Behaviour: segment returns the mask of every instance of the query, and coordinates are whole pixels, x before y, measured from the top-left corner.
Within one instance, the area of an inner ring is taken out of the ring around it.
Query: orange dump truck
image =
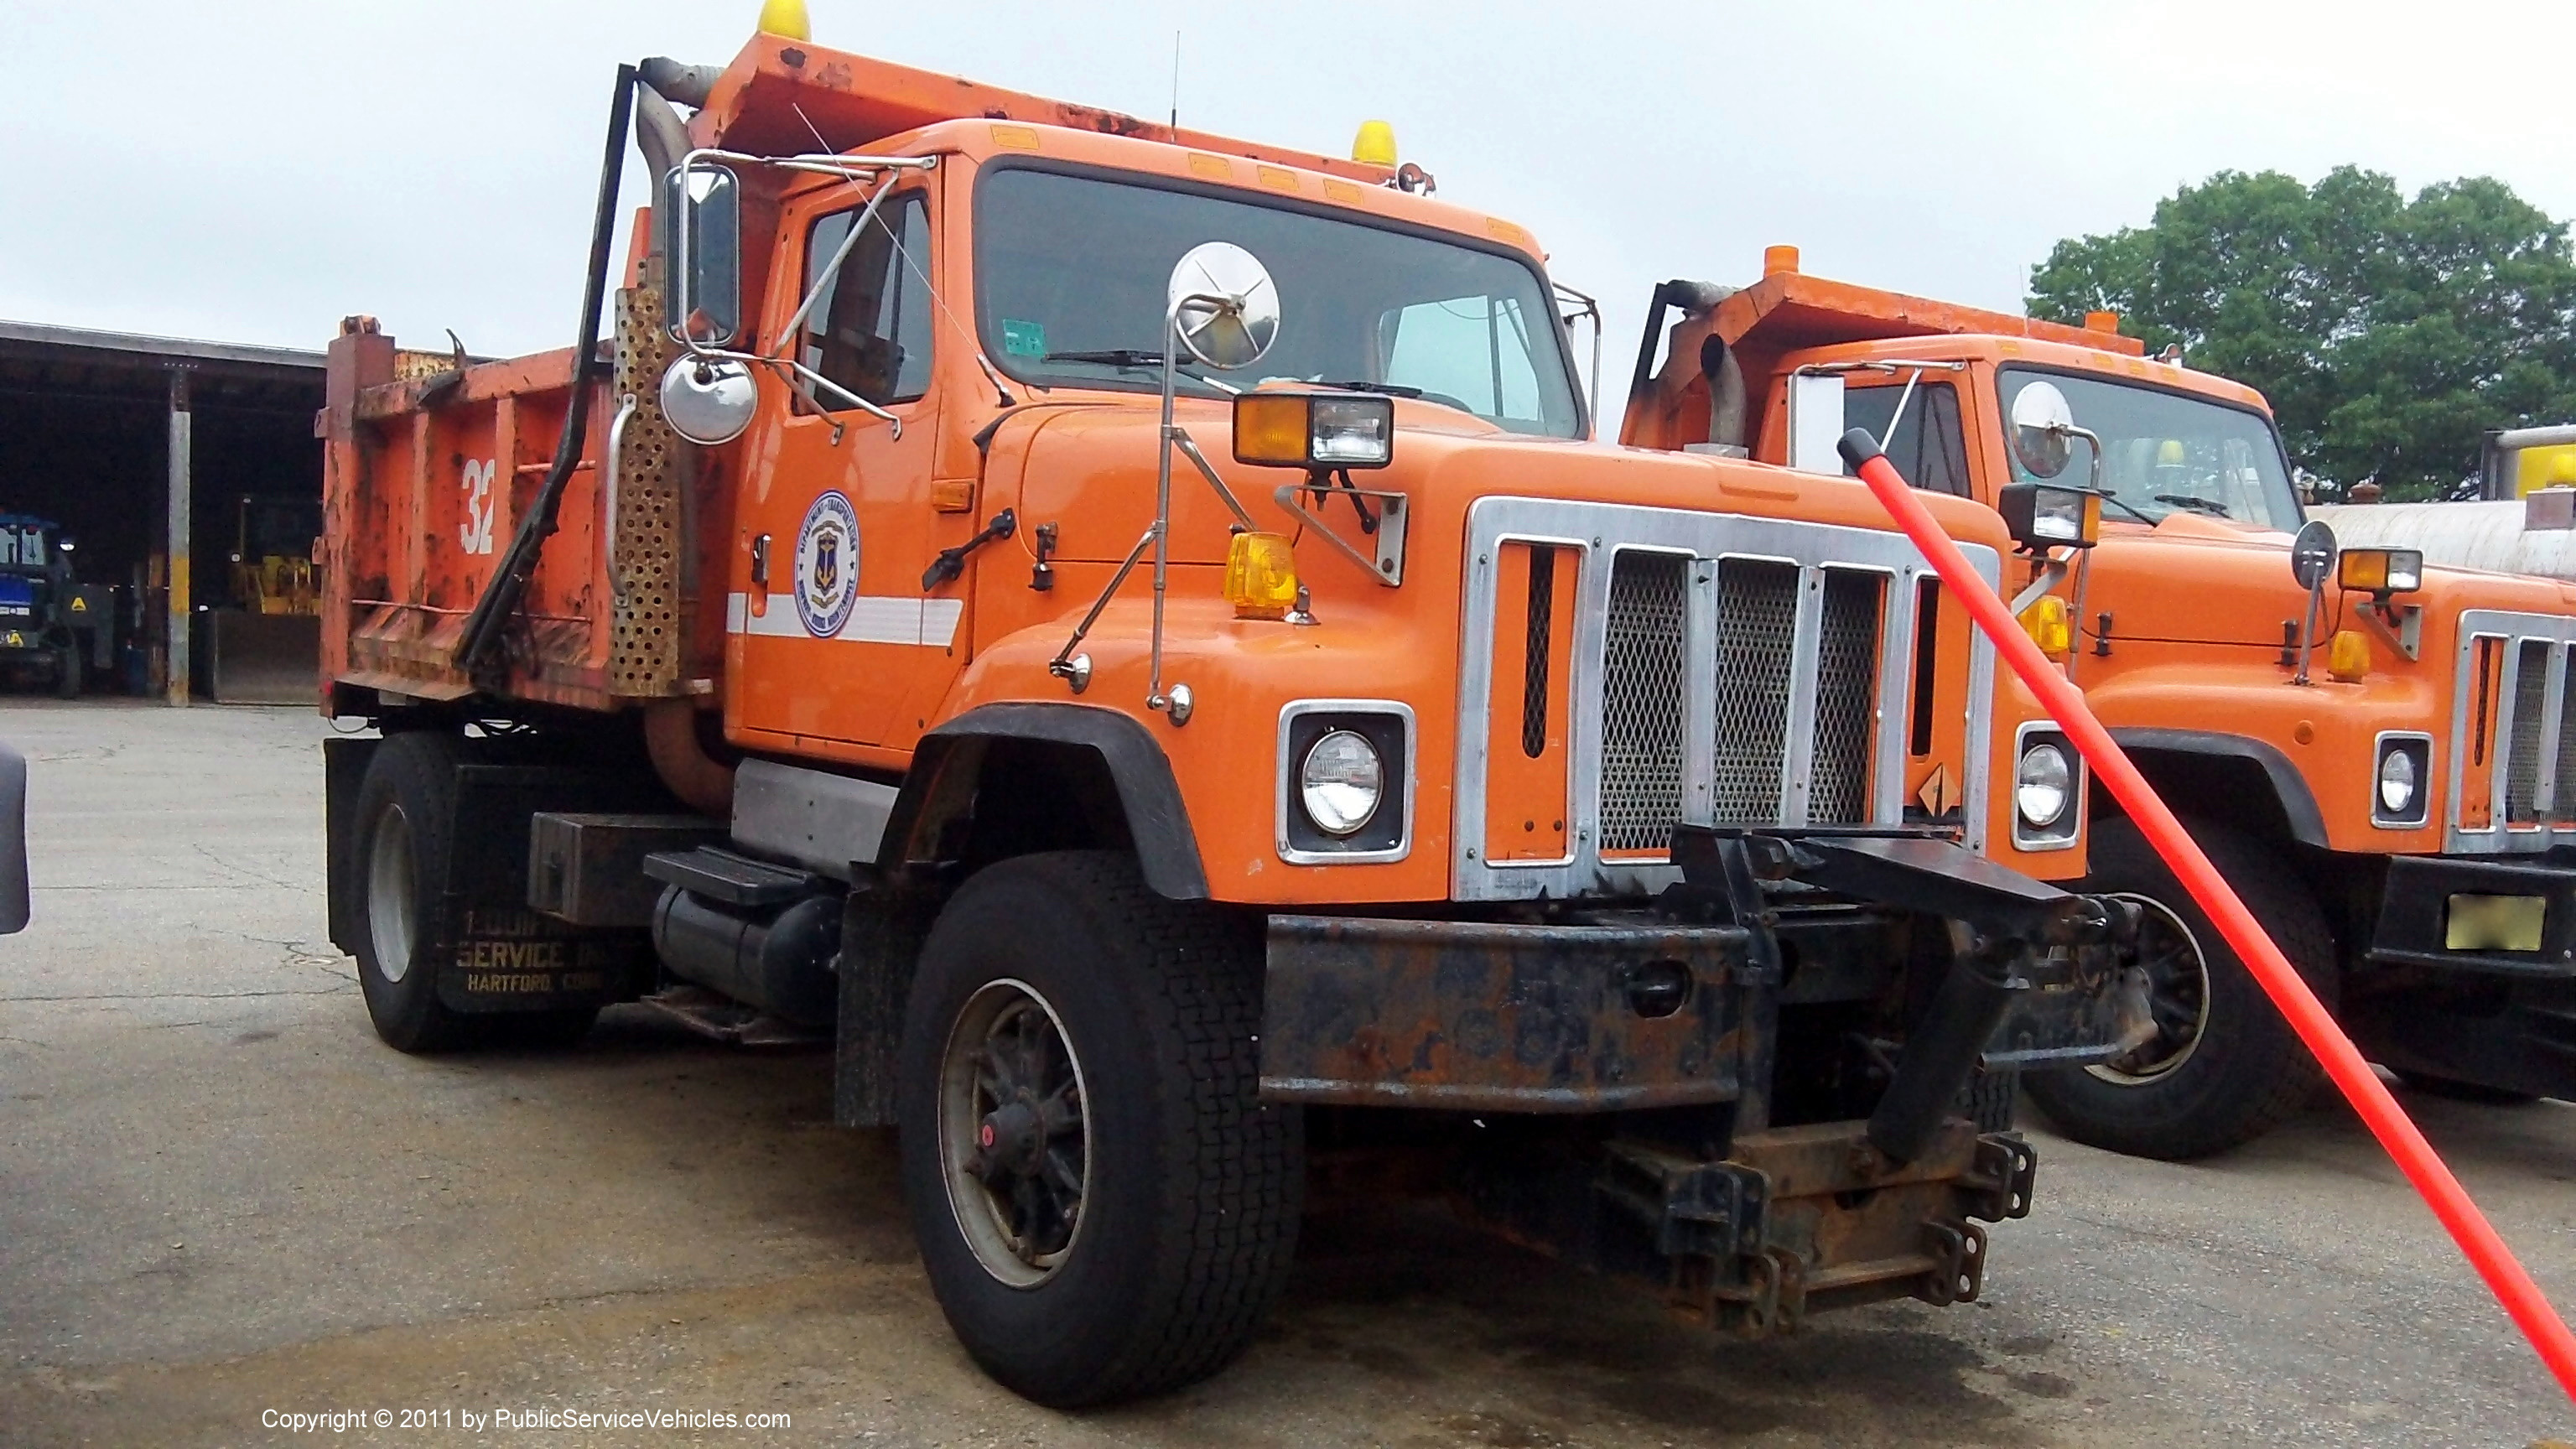
[[[2146,1030],[2143,982],[2117,948],[2135,914],[2042,882],[2082,874],[2084,817],[2064,742],[1993,681],[1993,657],[1859,484],[1740,461],[1596,447],[1541,251],[1519,225],[1430,197],[1418,170],[1248,145],[761,36],[721,71],[654,61],[620,74],[599,209],[580,348],[505,362],[415,364],[360,318],[329,349],[324,708],[380,731],[329,743],[330,913],[380,1035],[404,1051],[577,1037],[604,1005],[633,1001],[731,1041],[831,1040],[841,1123],[894,1126],[926,1271],[962,1342],[1004,1384],[1055,1405],[1151,1393],[1214,1371],[1242,1348],[1284,1279],[1309,1177],[1447,1192],[1478,1224],[1646,1285],[1695,1319],[1762,1332],[1849,1302],[1976,1295],[1989,1222],[2027,1211],[2036,1159],[2006,1127],[2014,1071],[2112,1057]],[[662,185],[620,253],[614,187],[629,126]],[[1948,523],[1997,577],[2011,541],[1988,509],[1943,500]]]
[[[2108,317],[2074,328],[1806,276],[1783,247],[1749,288],[1671,282],[1658,292],[1635,376],[1622,440],[1659,448],[1731,446],[1770,461],[1831,467],[1830,441],[1848,424],[1871,429],[1915,487],[1996,507],[2009,518],[2058,517],[2058,539],[2092,544],[2024,554],[2012,571],[2028,628],[2058,653],[2090,702],[2370,1056],[2425,1088],[2490,1097],[2576,1094],[2576,673],[2576,591],[2548,580],[2425,566],[2420,550],[2335,547],[2330,529],[2305,517],[2264,399],[2246,386],[2144,354]],[[2087,889],[2139,900],[2157,1033],[2120,1060],[2029,1078],[2032,1093],[2073,1136],[2133,1153],[2189,1157],[2245,1141],[2305,1104],[2319,1077],[2313,1060],[2125,818],[2098,819]]]

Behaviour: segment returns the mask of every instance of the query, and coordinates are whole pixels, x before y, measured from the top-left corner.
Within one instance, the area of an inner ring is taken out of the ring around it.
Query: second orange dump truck
[[[620,73],[579,345],[505,363],[411,357],[359,318],[330,347],[323,707],[380,730],[328,747],[332,937],[355,955],[375,1030],[403,1051],[578,1037],[604,1005],[633,1000],[729,1040],[831,1040],[839,1121],[900,1127],[904,1182],[928,1277],[964,1345],[1004,1384],[1055,1405],[1147,1394],[1211,1373],[1242,1349],[1283,1282],[1309,1178],[1446,1192],[1484,1226],[1644,1284],[1695,1320],[1766,1332],[1844,1303],[1976,1296],[1991,1223],[2029,1210],[2036,1157],[2008,1127],[2014,1071],[2111,1059],[2147,1032],[2143,979],[2118,953],[2135,913],[2046,883],[2083,873],[2086,820],[2070,757],[1860,485],[1744,461],[1598,448],[1541,253],[1519,225],[1429,196],[1417,170],[1198,135],[763,35],[721,71],[657,61]],[[621,257],[614,186],[630,126],[661,186]],[[2015,545],[1991,511],[1959,498],[1940,510],[1993,577]]]
[[[1767,461],[1831,468],[1831,443],[1846,425],[1870,428],[1915,487],[2028,516],[2034,495],[2065,510],[2058,569],[2027,552],[2012,569],[2028,626],[2052,647],[2110,728],[2370,1056],[2426,1088],[2495,1098],[2576,1093],[2576,591],[2551,580],[2425,566],[2420,549],[2334,548],[2330,530],[2306,519],[2264,399],[2245,386],[2157,358],[2106,326],[2073,328],[1804,275],[1785,247],[1742,290],[1676,281],[1656,294],[1622,436],[1641,447],[1730,449]],[[2138,901],[2157,1032],[2118,1060],[2031,1077],[2029,1089],[2063,1128],[2095,1144],[2154,1156],[2194,1156],[2245,1141],[2305,1104],[2319,1080],[2313,1060],[2126,819],[2097,818],[2087,888]],[[2293,574],[2294,541],[2320,551],[2314,589]]]

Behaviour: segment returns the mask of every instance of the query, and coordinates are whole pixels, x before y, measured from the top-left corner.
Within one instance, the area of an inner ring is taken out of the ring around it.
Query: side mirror
[[[740,185],[732,170],[711,165],[677,168],[668,174],[660,201],[672,219],[667,321],[673,339],[695,347],[730,346],[742,329],[742,261]]]
[[[1275,342],[1280,323],[1280,303],[1275,283],[1263,264],[1250,252],[1235,244],[1211,241],[1195,246],[1177,262],[1167,285],[1167,311],[1180,344],[1204,365],[1232,371],[1256,363]]]
[[[2024,383],[2011,406],[2014,458],[2026,472],[2039,479],[2053,479],[2063,472],[2071,460],[2071,441],[2076,432],[2071,407],[2063,392],[2051,382],[2035,380]]]
[[[0,935],[23,931],[31,919],[25,824],[26,761],[21,755],[4,745],[0,745]]]
[[[2307,521],[2294,538],[2290,558],[2294,579],[2303,590],[2315,591],[2337,567],[2339,551],[2338,541],[2331,527],[2322,519]]]

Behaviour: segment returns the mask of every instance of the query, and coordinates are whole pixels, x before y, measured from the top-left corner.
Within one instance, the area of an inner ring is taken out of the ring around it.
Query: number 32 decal
[[[494,529],[497,504],[490,494],[497,467],[497,459],[468,460],[463,464],[461,482],[465,495],[466,514],[460,530],[463,551],[470,555],[490,555],[494,550]]]

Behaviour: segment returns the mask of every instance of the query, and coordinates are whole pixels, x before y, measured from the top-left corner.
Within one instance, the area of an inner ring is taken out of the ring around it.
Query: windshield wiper
[[[2098,491],[2106,503],[2117,507],[2138,521],[2153,526],[2159,521],[2119,498],[2112,490],[2105,488]]]
[[[1164,353],[1132,348],[1046,352],[1040,360],[1045,362],[1068,361],[1100,364],[1127,369],[1150,368],[1159,369],[1165,361]],[[1199,366],[1194,358],[1175,358],[1175,367],[1184,369]]]
[[[1426,401],[1473,415],[1482,416],[1462,400],[1450,395],[1407,385],[1356,380],[1322,383],[1317,385],[1341,389],[1388,396],[1402,399]]]
[[[2232,513],[2224,504],[2194,495],[2172,494],[2156,494],[2151,496],[2156,501],[2222,518],[2232,518]]]
[[[1120,348],[1050,352],[1040,358],[1041,362],[1071,361],[1104,365],[1130,371],[1159,371],[1165,363],[1165,354],[1141,349]],[[1243,389],[1189,370],[1203,365],[1196,358],[1178,357],[1173,359],[1175,370],[1192,381],[1230,395],[1238,395]]]

